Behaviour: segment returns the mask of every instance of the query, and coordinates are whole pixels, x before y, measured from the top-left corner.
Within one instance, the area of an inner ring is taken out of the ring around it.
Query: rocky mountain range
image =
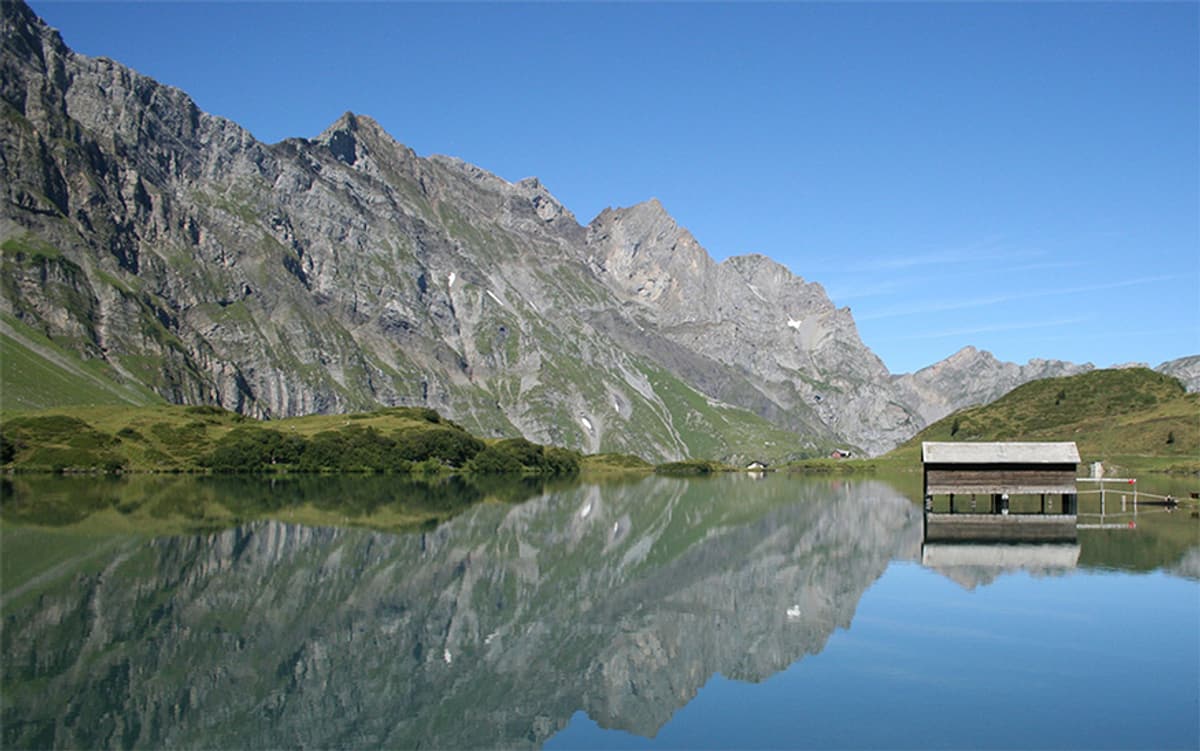
[[[1172,360],[1161,364],[1155,368],[1156,371],[1175,378],[1181,382],[1190,393],[1200,392],[1200,355],[1193,355]]]
[[[104,58],[77,55],[22,2],[0,3],[0,173],[3,177],[1,321],[8,336],[18,322],[66,348],[117,383],[144,385],[171,402],[215,404],[259,418],[368,409],[380,405],[429,405],[484,436],[515,435],[590,452],[625,451],[651,458],[782,459],[823,454],[836,445],[880,454],[954,409],[992,399],[1026,380],[1090,368],[1054,360],[1015,366],[969,348],[916,374],[894,377],[859,338],[849,309],[835,307],[822,288],[763,256],[739,256],[717,263],[657,200],[604,211],[585,226],[534,177],[513,184],[458,159],[414,154],[368,117],[347,113],[317,137],[263,144],[235,123],[200,111],[187,95]]]
[[[1073,375],[1092,370],[1092,364],[1078,365],[1064,361],[1034,359],[1023,365],[999,361],[991,353],[968,346],[960,350],[943,361],[895,379],[894,383],[905,404],[912,404],[925,424],[930,424],[963,407],[991,402],[1020,385],[1038,379]]]

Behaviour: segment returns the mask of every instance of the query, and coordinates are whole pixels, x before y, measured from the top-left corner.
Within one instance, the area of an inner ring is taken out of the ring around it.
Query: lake
[[[252,480],[177,477],[0,479],[1,745],[5,748],[730,748],[1200,748],[1200,521],[1190,511],[1132,504],[1109,492],[1102,521],[1097,497],[1081,496],[1081,517],[1109,528],[1080,530],[1078,544],[923,547],[919,480],[734,476],[690,480],[659,477],[604,483],[446,480],[426,483],[387,477]],[[1196,480],[1143,480],[1142,489],[1187,497]]]

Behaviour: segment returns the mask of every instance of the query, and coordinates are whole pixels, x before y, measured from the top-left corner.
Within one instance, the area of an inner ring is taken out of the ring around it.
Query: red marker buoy
[[[1128,527],[1132,529],[1136,527],[1136,523],[1132,521],[1131,521],[1129,522],[1128,523]]]

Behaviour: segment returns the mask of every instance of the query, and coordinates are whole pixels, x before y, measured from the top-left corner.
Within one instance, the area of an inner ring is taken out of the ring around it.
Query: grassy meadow
[[[314,415],[274,421],[257,421],[216,407],[171,405],[99,362],[82,360],[11,316],[0,316],[0,466],[14,472],[231,473],[445,472],[562,474],[580,471],[596,476],[657,471],[662,474],[698,475],[741,470],[699,455],[657,467],[633,455],[608,453],[584,457],[575,452],[518,439],[482,440],[430,409],[396,407],[343,415]],[[1098,371],[1026,383],[991,404],[961,410],[937,422],[885,456],[868,459],[811,459],[771,468],[813,474],[914,471],[919,469],[922,441],[1075,441],[1085,462],[1098,461],[1130,471],[1200,473],[1200,394],[1187,394],[1177,380],[1141,367]]]
[[[1023,384],[991,404],[961,410],[931,425],[876,462],[883,465],[920,467],[920,444],[925,441],[1075,441],[1083,462],[1102,461],[1111,467],[1137,471],[1200,473],[1200,394],[1187,394],[1178,380],[1142,367],[1094,371],[1069,377],[1046,379]]]

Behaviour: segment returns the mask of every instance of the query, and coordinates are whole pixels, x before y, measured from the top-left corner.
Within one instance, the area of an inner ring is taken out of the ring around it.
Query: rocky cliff
[[[782,414],[772,415],[794,429],[803,427],[805,417],[813,413],[839,436],[875,452],[891,447],[918,428],[912,408],[898,401],[887,370],[881,360],[862,344],[848,309],[836,309],[819,284],[809,283],[768,258],[756,255],[734,257],[717,264],[686,229],[679,227],[656,199],[631,208],[604,211],[588,226],[588,263],[619,297],[628,310],[667,340],[745,374]]]
[[[999,361],[991,353],[968,346],[940,362],[913,373],[896,377],[895,384],[904,403],[913,404],[923,424],[930,424],[962,408],[994,401],[1018,386],[1033,380],[1073,375],[1095,369],[1091,363],[1081,365],[1057,360],[1032,360],[1024,365]]]
[[[483,435],[517,435],[587,451],[628,451],[653,459],[700,457],[779,460],[822,454],[836,444],[883,452],[953,408],[992,398],[1026,377],[1064,374],[1048,362],[1013,367],[973,354],[897,380],[860,340],[848,309],[835,309],[823,289],[760,255],[716,261],[656,201],[605,211],[585,227],[535,178],[512,183],[454,158],[417,156],[364,116],[347,113],[317,137],[263,144],[232,122],[201,112],[186,95],[109,60],[76,55],[21,2],[0,2],[0,173],[2,177],[0,311],[43,333],[119,383],[145,385],[172,402],[215,404],[261,418],[396,405],[431,406]]]
[[[1194,355],[1173,360],[1160,364],[1155,371],[1174,377],[1180,381],[1188,392],[1200,392],[1200,355]]]
[[[804,455],[840,438],[814,415],[798,410],[782,429],[764,419],[780,412],[741,371],[645,332],[586,262],[587,231],[535,178],[512,184],[456,159],[418,157],[365,117],[346,114],[316,138],[262,145],[235,124],[203,113],[183,94],[106,60],[75,55],[21,3],[4,3],[3,12],[3,169],[6,200],[0,220],[4,251],[4,285],[0,308],[105,367],[115,379],[145,383],[173,402],[212,403],[262,418],[400,404],[430,405],[486,435],[518,435],[590,451],[622,450],[654,458]]]

